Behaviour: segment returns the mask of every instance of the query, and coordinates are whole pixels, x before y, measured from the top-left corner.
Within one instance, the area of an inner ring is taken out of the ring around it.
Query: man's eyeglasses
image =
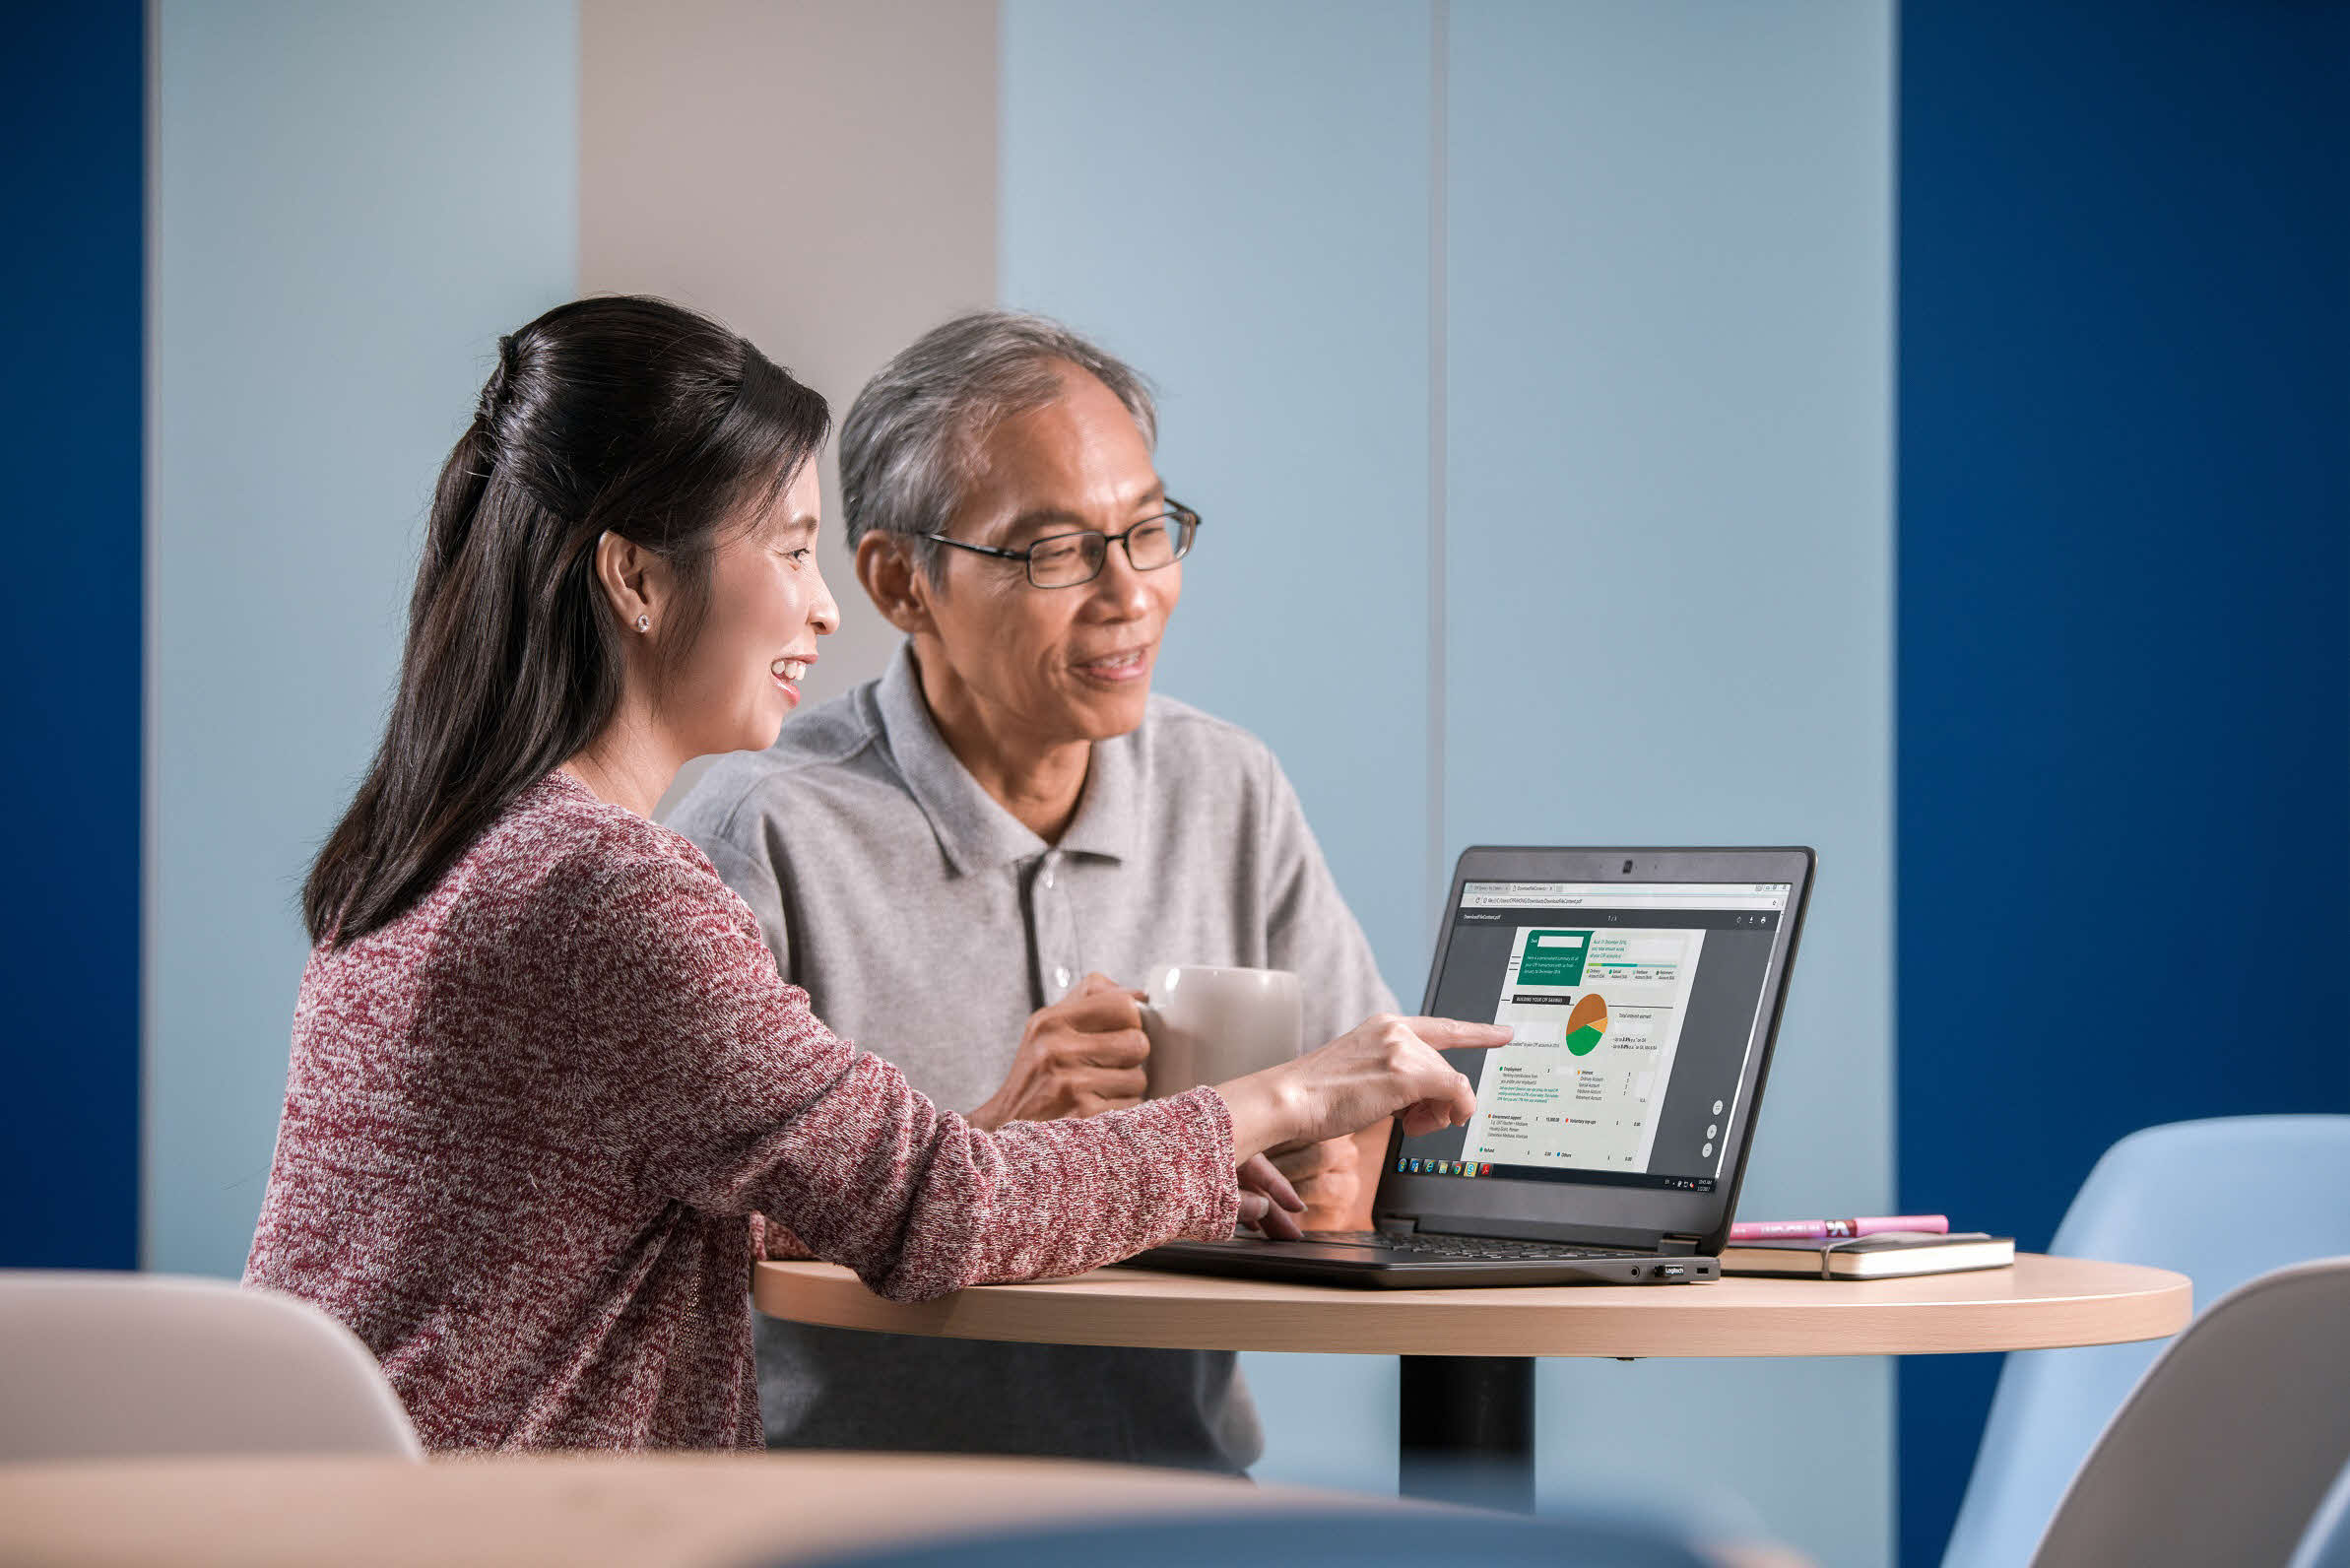
[[[1018,551],[968,543],[935,532],[922,537],[967,552],[1023,562],[1030,584],[1040,588],[1076,587],[1094,580],[1103,568],[1111,544],[1121,545],[1136,571],[1160,569],[1184,557],[1192,548],[1201,520],[1197,513],[1168,496],[1166,513],[1137,523],[1119,535],[1077,531],[1047,536]]]

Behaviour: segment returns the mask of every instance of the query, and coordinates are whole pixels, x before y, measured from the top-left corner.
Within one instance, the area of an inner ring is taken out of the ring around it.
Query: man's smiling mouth
[[[1150,648],[1140,647],[1077,663],[1074,667],[1079,674],[1094,679],[1114,681],[1132,679],[1145,672],[1148,667]]]

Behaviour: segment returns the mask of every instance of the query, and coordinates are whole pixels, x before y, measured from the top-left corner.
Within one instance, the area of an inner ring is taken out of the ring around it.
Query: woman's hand
[[[1317,1142],[1350,1134],[1387,1115],[1400,1115],[1405,1136],[1419,1136],[1467,1122],[1474,1112],[1474,1095],[1469,1080],[1445,1061],[1442,1050],[1499,1047],[1510,1040],[1509,1026],[1436,1018],[1378,1015],[1318,1050],[1293,1061],[1217,1086],[1233,1119],[1236,1163],[1280,1144]]]

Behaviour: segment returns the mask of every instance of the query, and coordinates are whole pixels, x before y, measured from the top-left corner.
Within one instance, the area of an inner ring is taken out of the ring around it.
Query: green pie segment
[[[1572,1054],[1579,1057],[1590,1054],[1604,1038],[1610,1022],[1604,999],[1593,992],[1579,999],[1570,1012],[1564,1043]]]

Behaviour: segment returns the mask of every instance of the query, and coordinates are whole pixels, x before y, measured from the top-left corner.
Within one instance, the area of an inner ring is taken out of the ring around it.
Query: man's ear
[[[936,628],[930,606],[938,588],[916,562],[907,541],[895,534],[875,529],[859,540],[854,560],[857,577],[877,609],[894,627],[908,634],[935,633]]]

